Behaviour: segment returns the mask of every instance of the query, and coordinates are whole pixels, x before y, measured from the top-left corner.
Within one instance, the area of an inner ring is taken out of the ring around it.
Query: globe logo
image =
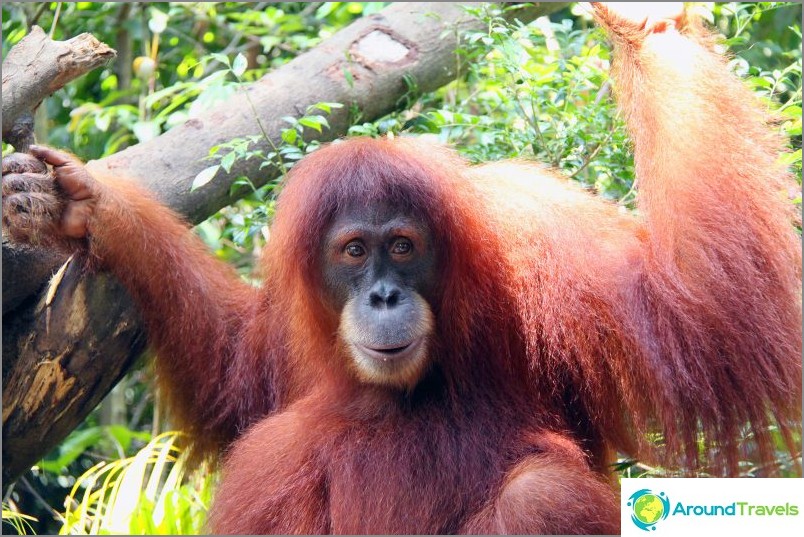
[[[648,489],[641,489],[630,496],[627,504],[631,509],[631,518],[633,523],[639,528],[645,531],[655,530],[658,522],[667,518],[670,510],[670,503],[667,495],[663,492],[655,493]]]

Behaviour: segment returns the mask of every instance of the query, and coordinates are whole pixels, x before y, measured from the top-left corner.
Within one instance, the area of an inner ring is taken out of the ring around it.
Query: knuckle
[[[62,211],[62,204],[58,198],[47,193],[25,192],[4,196],[2,204],[3,212],[2,221],[4,234],[12,241],[21,243],[40,244],[48,241],[57,235],[58,222]]]
[[[53,183],[49,175],[32,172],[25,172],[21,173],[15,173],[9,174],[3,177],[3,190],[4,194],[8,194],[28,191],[32,192],[53,193],[54,191]]]
[[[4,197],[3,204],[4,214],[8,214],[12,216],[19,215],[27,215],[28,218],[37,219],[52,219],[60,212],[61,204],[57,198],[51,194],[40,192],[23,192],[9,195]]]
[[[37,173],[42,174],[47,172],[47,168],[44,163],[32,155],[25,153],[14,153],[7,156],[2,159],[2,174]]]

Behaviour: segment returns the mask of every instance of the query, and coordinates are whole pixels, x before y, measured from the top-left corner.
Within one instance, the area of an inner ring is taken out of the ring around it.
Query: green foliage
[[[465,77],[446,90],[441,105],[409,122],[412,131],[436,133],[441,140],[454,144],[471,160],[479,162],[504,158],[529,158],[548,163],[608,197],[619,198],[629,191],[633,178],[633,168],[624,127],[616,114],[608,83],[609,52],[601,30],[584,30],[568,18],[555,23],[543,18],[531,25],[508,24],[500,17],[499,6],[493,5],[468,10],[487,21],[487,31],[467,33],[459,51],[467,70]]]
[[[37,522],[37,518],[19,512],[16,506],[13,502],[3,502],[2,507],[2,519],[3,523],[11,527],[19,535],[25,535],[34,533],[30,522]]]
[[[118,60],[71,83],[45,101],[47,124],[39,126],[40,142],[69,149],[84,159],[99,158],[155,136],[167,129],[191,118],[200,110],[231,95],[239,83],[227,79],[228,57],[241,55],[246,67],[237,66],[244,82],[249,82],[315,46],[338,29],[359,17],[382,9],[386,3],[333,2],[320,5],[289,2],[260,4],[261,10],[247,9],[240,2],[140,3],[84,2],[39,3],[4,2],[2,6],[3,56],[27,33],[29,25],[37,24],[47,31],[52,27],[54,39],[67,39],[87,31],[117,50],[132,49],[133,62],[129,64]],[[142,69],[151,64],[154,69]]]
[[[145,442],[150,440],[151,434],[144,432],[133,431],[121,425],[112,425],[108,426],[96,426],[75,430],[65,439],[57,449],[40,462],[38,466],[45,471],[58,474],[72,463],[89,448],[101,445],[105,443],[111,443],[111,449],[120,454],[126,454],[135,439]],[[111,451],[109,448],[103,451]]]
[[[741,477],[769,477],[798,478],[801,461],[801,452],[791,455],[784,437],[776,426],[770,426],[769,432],[773,440],[776,453],[776,458],[773,467],[759,466],[749,461],[741,461],[739,471]],[[656,477],[691,477],[681,472],[661,467],[651,466],[629,457],[621,457],[612,467],[613,472],[617,472],[619,478]],[[707,447],[703,437],[699,435],[698,442],[698,451],[702,458],[706,455],[707,448],[715,453],[718,448],[711,446]],[[754,435],[750,429],[742,430],[742,436],[739,443],[743,445],[751,445]],[[650,439],[652,443],[660,452],[665,443],[662,434],[655,433]],[[694,477],[714,477],[705,469],[698,470]],[[799,434],[791,440],[795,446],[801,446],[801,439]]]
[[[199,188],[211,180],[219,168],[223,168],[228,174],[236,163],[254,158],[262,161],[260,168],[275,167],[281,177],[258,188],[248,177],[241,176],[232,185],[229,194],[234,197],[241,188],[246,188],[250,191],[249,195],[198,226],[202,238],[213,248],[224,240],[236,248],[235,255],[219,250],[219,255],[231,261],[238,261],[238,253],[255,248],[255,239],[260,243],[260,237],[267,241],[269,223],[273,215],[276,195],[282,179],[298,160],[308,153],[318,148],[320,144],[314,139],[315,133],[322,133],[324,129],[330,129],[325,114],[330,114],[332,110],[344,107],[341,103],[319,102],[307,107],[305,114],[299,118],[288,116],[281,118],[288,126],[280,131],[281,142],[278,146],[264,134],[238,138],[211,147],[208,158],[220,163],[204,169],[193,181],[192,188]],[[272,148],[267,153],[255,148],[259,142],[266,142]]]
[[[60,534],[149,534],[172,535],[197,534],[201,530],[211,498],[215,478],[207,472],[199,471],[189,481],[185,481],[187,469],[186,460],[177,444],[181,439],[181,433],[167,432],[156,437],[132,457],[97,464],[79,478],[66,500],[66,510]]]
[[[229,194],[234,197],[240,188],[249,187],[250,195],[199,225],[200,235],[211,247],[224,241],[235,246],[234,252],[218,251],[220,256],[237,263],[240,253],[255,249],[255,239],[259,240],[260,232],[267,241],[267,226],[273,215],[276,192],[281,180],[297,161],[320,146],[314,135],[330,128],[325,114],[330,114],[332,110],[343,107],[341,103],[321,102],[308,106],[302,117],[285,116],[281,120],[289,125],[280,132],[281,144],[277,145],[267,134],[254,106],[247,93],[245,94],[262,134],[238,138],[210,147],[208,158],[220,162],[202,170],[191,183],[191,191],[202,187],[212,180],[220,168],[229,174],[236,163],[254,158],[262,161],[260,168],[275,167],[280,174],[280,179],[266,184],[258,188],[248,177],[241,176],[232,185]],[[222,64],[241,83],[247,67],[247,62],[242,54],[238,54],[232,62],[226,55],[213,53],[212,57]],[[272,148],[267,153],[257,147],[261,141]]]
[[[790,167],[800,183],[802,167],[801,143],[802,137],[802,76],[801,31],[800,22],[802,13],[801,5],[782,2],[758,2],[754,3],[739,3],[715,4],[713,8],[713,18],[717,27],[730,37],[723,42],[737,55],[731,62],[733,70],[745,79],[759,97],[765,100],[769,109],[776,111],[780,132],[790,140],[790,152],[781,158],[782,163]],[[801,205],[801,195],[795,202]]]

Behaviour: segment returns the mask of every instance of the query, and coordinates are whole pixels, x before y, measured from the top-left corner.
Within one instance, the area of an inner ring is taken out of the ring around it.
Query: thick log
[[[146,343],[137,311],[118,282],[106,273],[85,277],[81,260],[69,261],[53,279],[41,297],[30,305],[3,319],[3,484],[8,484],[35,463],[84,419],[118,381],[144,349]],[[13,363],[13,367],[7,370],[6,363]],[[108,296],[115,296],[115,301],[109,302]],[[27,337],[18,337],[23,332]]]

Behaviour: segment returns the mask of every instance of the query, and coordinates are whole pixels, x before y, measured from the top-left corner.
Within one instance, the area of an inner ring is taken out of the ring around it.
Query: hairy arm
[[[190,433],[201,452],[212,453],[231,440],[250,417],[238,415],[242,409],[254,410],[253,401],[239,401],[237,397],[260,397],[259,393],[236,389],[241,380],[231,378],[234,370],[239,377],[249,376],[237,362],[244,323],[257,303],[256,290],[244,283],[231,268],[215,259],[205,246],[175,214],[152,199],[148,193],[128,182],[111,178],[94,179],[79,161],[65,153],[42,147],[32,147],[33,155],[53,166],[52,178],[38,161],[27,155],[20,155],[4,164],[4,223],[14,239],[53,243],[86,253],[92,266],[115,273],[136,301],[147,328],[150,343],[158,355],[157,370],[161,386],[179,426]],[[270,394],[261,396],[267,403]]]
[[[615,535],[620,533],[620,512],[614,492],[610,484],[604,481],[601,475],[593,472],[588,466],[585,455],[571,440],[549,433],[539,442],[540,453],[528,456],[519,462],[505,475],[499,488],[480,510],[469,517],[459,532],[463,534],[486,535],[494,534],[535,535],[571,534],[586,535]]]
[[[801,384],[801,255],[784,189],[790,178],[777,161],[782,144],[769,128],[766,115],[754,96],[728,70],[724,58],[714,52],[708,33],[682,13],[645,22],[596,3],[596,17],[609,32],[615,47],[613,74],[618,102],[633,138],[641,220],[636,253],[631,243],[625,249],[639,278],[619,282],[617,298],[626,310],[608,309],[615,331],[630,334],[619,352],[612,350],[608,366],[620,377],[619,394],[641,430],[658,418],[669,453],[683,455],[689,465],[698,463],[697,434],[701,428],[714,451],[703,456],[731,473],[736,473],[743,427],[749,425],[762,461],[773,460],[770,425],[774,418],[792,447],[790,432],[800,428]]]
[[[794,442],[801,423],[801,254],[786,190],[791,178],[776,160],[784,145],[768,126],[766,113],[749,90],[729,72],[724,58],[714,52],[707,33],[679,11],[644,21],[596,4],[596,15],[615,43],[613,75],[618,101],[633,139],[638,186],[638,214],[630,216],[545,172],[535,179],[532,170],[516,164],[486,166],[485,175],[505,178],[517,188],[493,213],[522,215],[499,223],[512,245],[512,260],[535,381],[543,399],[561,394],[560,409],[602,464],[604,444],[645,458],[653,455],[647,432],[661,432],[666,458],[658,462],[729,474],[737,474],[739,460],[772,463],[775,459],[772,426],[776,425],[793,453],[801,449]]]

